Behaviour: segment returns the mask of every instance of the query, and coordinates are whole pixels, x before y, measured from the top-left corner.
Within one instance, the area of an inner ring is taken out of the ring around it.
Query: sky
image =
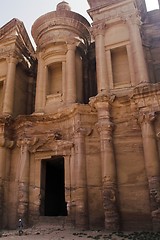
[[[31,35],[31,28],[35,20],[42,15],[48,12],[56,10],[56,5],[62,0],[1,0],[0,9],[0,27],[1,27],[12,19],[17,18],[23,22],[30,37],[33,42]],[[89,8],[89,6],[87,0],[66,0],[70,5],[72,11],[74,11],[84,16],[90,22],[92,21],[91,20],[87,12]],[[158,8],[158,0],[146,0],[146,2],[148,10],[150,10]]]

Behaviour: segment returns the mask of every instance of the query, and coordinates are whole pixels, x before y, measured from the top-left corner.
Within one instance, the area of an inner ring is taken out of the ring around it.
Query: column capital
[[[76,49],[76,43],[74,42],[68,42],[67,44],[67,48],[68,50],[72,50],[75,51]]]
[[[121,16],[121,19],[130,26],[130,25],[134,25],[141,26],[142,24],[141,18],[140,17],[138,11],[136,11],[136,12],[126,16],[125,15]]]
[[[30,143],[30,139],[28,138],[21,138],[17,140],[17,146],[20,147],[21,147],[25,145],[29,145]]]
[[[15,142],[8,139],[3,136],[0,136],[0,147],[5,147],[11,149],[13,147],[14,143]]]
[[[97,110],[100,109],[104,109],[108,110],[106,109],[110,110],[110,107],[111,105],[114,101],[116,97],[115,95],[99,94],[95,97],[90,98],[90,103],[89,101],[90,106],[97,109]]]
[[[93,129],[89,127],[84,127],[82,126],[80,121],[78,120],[74,128],[74,135],[78,134],[82,134],[84,136],[89,136],[92,132]]]
[[[23,138],[19,138],[17,141],[17,146],[22,149],[22,152],[24,148],[27,148],[29,150],[30,147],[34,145],[36,145],[34,144],[38,141],[36,137],[32,138],[29,138],[25,137]]]
[[[144,124],[148,123],[151,124],[156,118],[156,113],[154,112],[141,112],[140,114],[139,112],[138,121],[141,125]]]
[[[10,56],[6,58],[7,63],[14,63],[15,65],[19,62],[19,58],[14,56]]]
[[[92,29],[91,27],[91,32],[94,37],[98,36],[99,35],[103,35],[104,37],[105,31],[107,26],[106,23],[103,22],[98,24],[93,24]]]

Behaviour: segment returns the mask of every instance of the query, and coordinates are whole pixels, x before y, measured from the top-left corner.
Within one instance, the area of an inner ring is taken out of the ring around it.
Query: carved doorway
[[[49,159],[42,160],[41,171],[41,215],[44,216],[66,216],[67,214],[67,209],[65,199],[65,193],[64,172],[64,158],[62,157],[53,157]]]

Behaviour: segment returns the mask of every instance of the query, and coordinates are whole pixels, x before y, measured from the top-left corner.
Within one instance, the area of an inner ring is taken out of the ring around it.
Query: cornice
[[[14,128],[17,130],[22,128],[26,128],[31,127],[35,124],[39,123],[48,122],[54,123],[55,122],[62,122],[73,117],[78,113],[82,115],[93,114],[95,114],[92,110],[90,106],[86,104],[79,104],[75,103],[77,104],[73,104],[70,106],[62,107],[57,113],[51,114],[38,114],[34,113],[31,115],[22,115],[17,117],[14,121]]]
[[[160,83],[155,83],[157,84],[149,84],[142,86],[137,86],[133,91],[130,97],[130,101],[135,103],[139,109],[142,108],[150,109],[150,111],[160,111]]]
[[[56,12],[51,12],[46,14],[42,16],[36,20],[32,27],[32,34],[34,39],[37,44],[38,47],[44,47],[50,43],[56,42],[64,40],[64,42],[68,40],[66,39],[76,38],[76,35],[81,38],[82,38],[85,43],[86,44],[90,43],[91,39],[90,33],[89,31],[90,25],[88,21],[80,15],[76,13],[69,11],[60,11],[60,13],[55,11]],[[45,43],[44,41],[45,38]]]
[[[114,19],[120,16],[123,16],[127,14],[127,15],[133,13],[135,10],[135,5],[133,5],[132,11],[131,8],[129,13],[129,9],[125,7],[129,4],[133,4],[133,0],[116,0],[113,4],[110,0],[107,4],[107,1],[100,5],[98,0],[97,3],[94,8],[94,6],[89,10],[88,11],[89,15],[94,19],[94,16],[99,15],[103,15],[103,20],[104,18],[104,12],[107,13],[108,11],[108,15],[109,16],[105,15],[105,19],[108,20],[115,18]]]
[[[109,105],[113,103],[116,97],[116,95],[114,94],[108,93],[104,94],[106,93],[101,93],[94,97],[92,97],[89,99],[90,101],[89,103],[92,108],[94,108],[95,106],[95,109],[97,104],[99,104],[108,103]]]

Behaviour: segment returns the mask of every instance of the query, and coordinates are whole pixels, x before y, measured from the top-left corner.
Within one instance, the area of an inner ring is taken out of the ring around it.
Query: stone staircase
[[[37,233],[35,234],[41,233],[42,235],[43,231],[45,233],[50,233],[57,230],[57,231],[61,231],[65,229],[66,228],[74,228],[73,224],[72,224],[67,221],[68,219],[68,217],[61,216],[53,217],[44,216],[40,216],[38,221],[32,228],[32,232]]]

